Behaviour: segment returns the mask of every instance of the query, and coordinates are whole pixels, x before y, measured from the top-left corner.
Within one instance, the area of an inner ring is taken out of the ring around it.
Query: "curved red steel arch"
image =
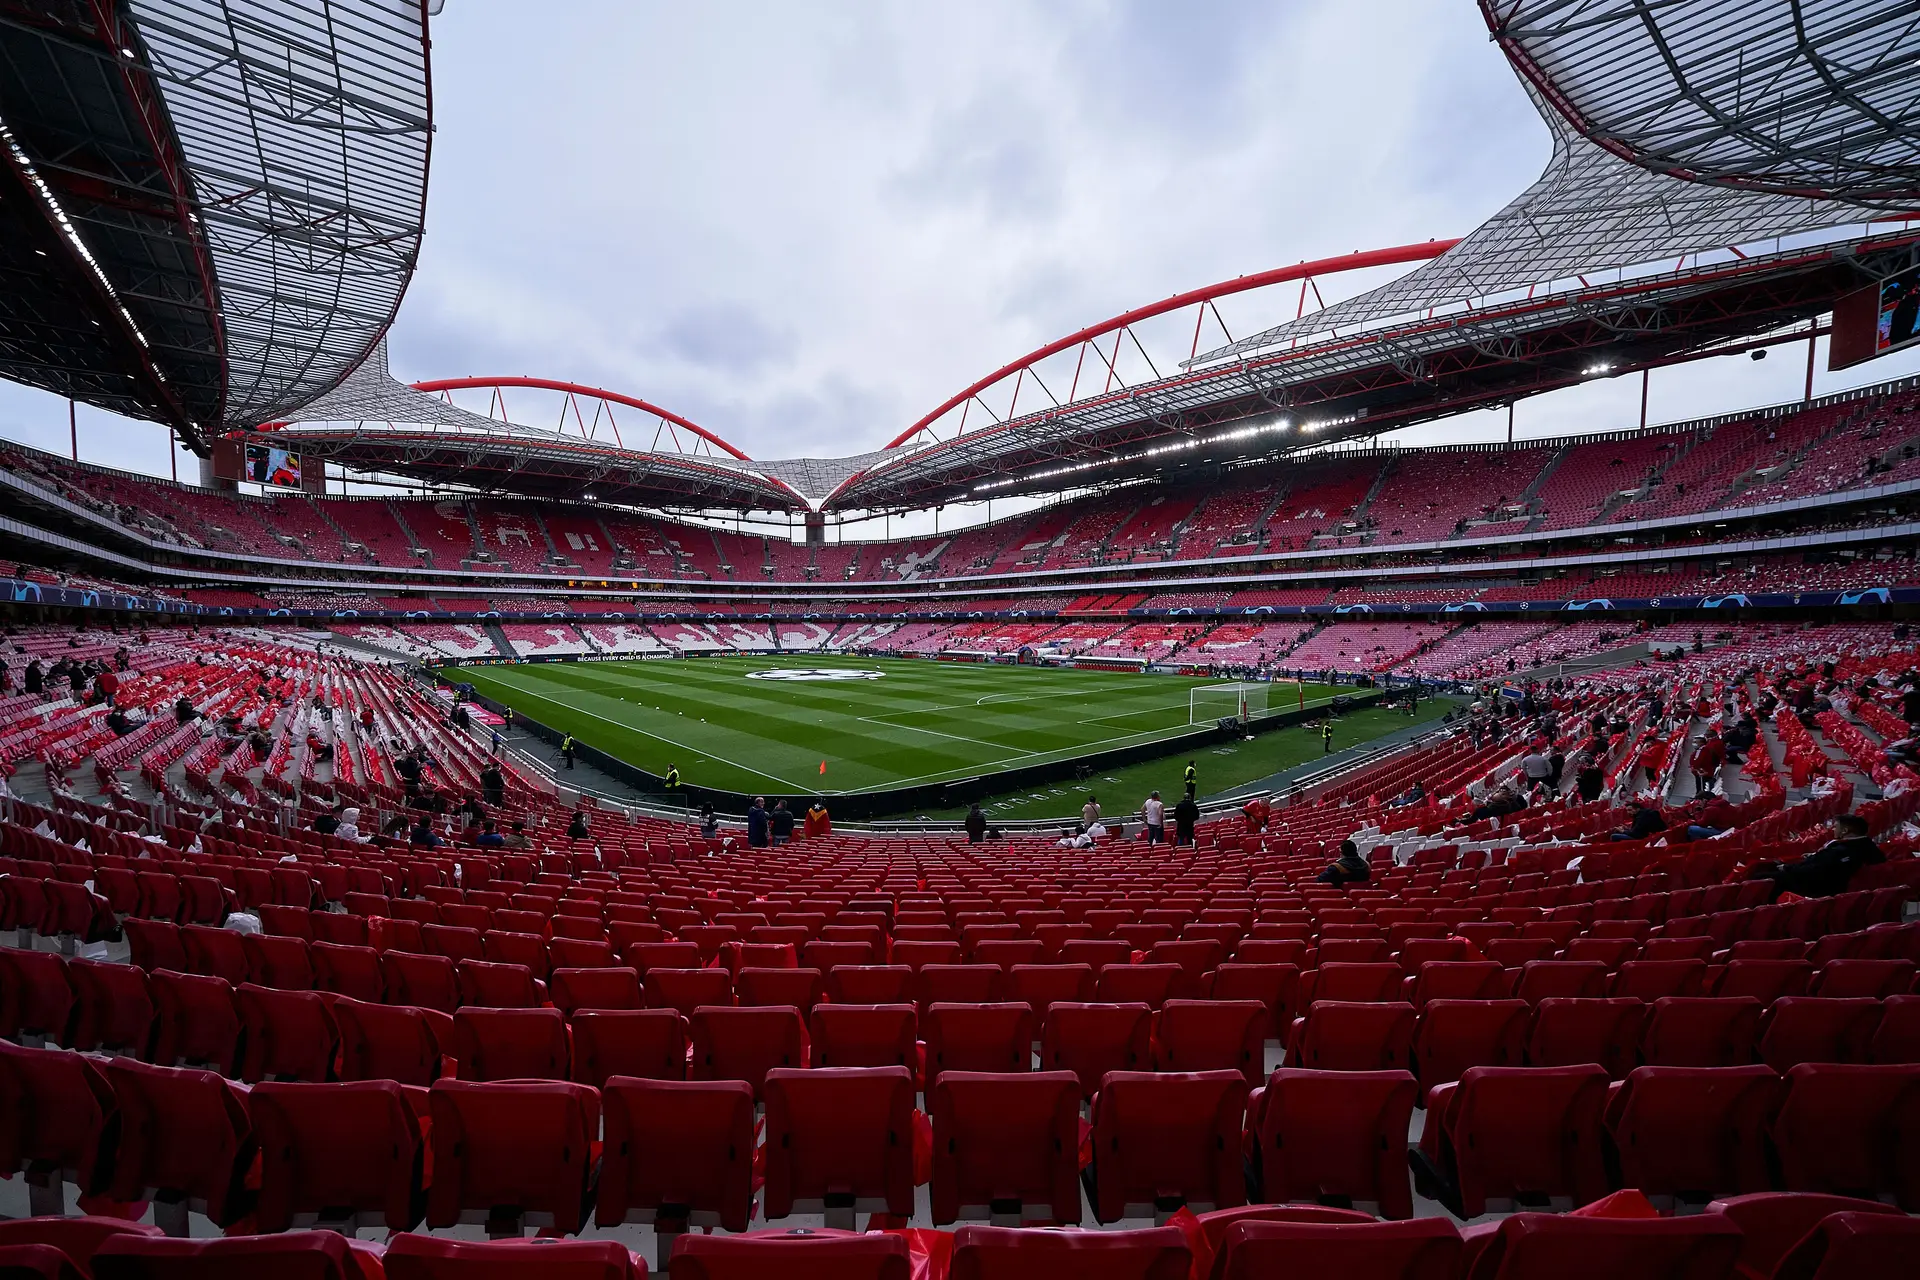
[[[626,405],[662,419],[690,432],[739,460],[752,461],[748,455],[715,434],[680,416],[646,401],[619,393],[563,381],[531,377],[469,377],[431,380],[410,384],[414,390],[429,393],[469,389],[523,388],[552,391]]]
[[[1008,364],[958,392],[888,443],[886,449],[902,446],[953,409],[1006,378],[1053,355],[1137,323],[1190,305],[1208,303],[1218,298],[1271,285],[1380,266],[1425,261],[1439,256],[1458,242],[1456,237],[1313,260],[1237,278],[1174,295],[1161,301],[1132,310],[1049,343]]]

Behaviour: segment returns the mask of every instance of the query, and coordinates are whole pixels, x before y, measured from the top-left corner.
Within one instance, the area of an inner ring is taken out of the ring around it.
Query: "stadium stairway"
[[[401,504],[391,499],[384,499],[384,504],[396,523],[406,536],[413,555],[426,567],[435,567],[433,553],[421,543],[416,533],[404,518]]]
[[[482,628],[502,657],[512,658],[518,656],[518,651],[498,622],[489,620],[482,623]]]

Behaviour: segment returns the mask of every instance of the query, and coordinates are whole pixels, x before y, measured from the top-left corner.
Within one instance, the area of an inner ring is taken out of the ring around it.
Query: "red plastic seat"
[[[1610,1101],[1604,1116],[1625,1184],[1648,1194],[1700,1199],[1764,1191],[1770,1186],[1763,1145],[1766,1124],[1781,1095],[1780,1079],[1765,1065],[1710,1068],[1642,1067],[1631,1072]]]
[[[313,942],[347,946],[367,946],[371,940],[367,920],[359,916],[327,912],[312,913],[309,922]]]
[[[567,1081],[569,1062],[567,1025],[559,1010],[550,1008],[533,1009],[464,1007],[454,1013],[452,1055],[458,1062],[457,1078],[464,1081],[544,1080]]]
[[[1107,1004],[1064,1002],[1054,1004],[1042,1030],[1040,1061],[1042,1071],[1069,1070],[1079,1079],[1083,1098],[1091,1098],[1108,1071],[1150,1070],[1152,1066],[1152,1011],[1144,1004]]]
[[[389,1081],[416,1087],[430,1086],[441,1074],[443,1048],[440,1043],[441,1029],[430,1019],[441,1018],[451,1048],[451,1019],[413,1007],[386,1005],[336,997],[331,1009],[340,1034],[340,1079],[350,1081]]]
[[[1108,1073],[1094,1102],[1092,1119],[1094,1214],[1101,1223],[1185,1206],[1196,1210],[1229,1207],[1245,1202],[1239,1149],[1248,1092],[1244,1078],[1234,1070],[1190,1074]]]
[[[481,961],[486,959],[484,940],[479,930],[432,923],[423,923],[420,930],[422,943],[428,954],[440,955],[454,961]]]
[[[420,1120],[397,1083],[383,1080],[332,1084],[262,1083],[249,1092],[248,1105],[261,1153],[261,1182],[255,1213],[259,1231],[278,1232],[319,1224],[334,1229],[382,1227],[395,1232],[409,1231],[420,1221],[425,1205],[421,1174],[423,1147]]]
[[[809,1023],[813,1066],[820,1067],[904,1066],[914,1070],[918,1064],[918,1024],[916,1007],[910,1003],[883,1005],[819,1005],[814,1008]]]
[[[257,985],[293,991],[307,991],[313,988],[313,969],[308,953],[308,943],[298,938],[255,934],[241,937],[242,949],[247,958],[248,980]]]
[[[1428,1004],[1418,1018],[1410,1051],[1413,1068],[1419,1081],[1422,1096],[1435,1085],[1458,1080],[1464,1071],[1475,1066],[1523,1066],[1532,1012],[1525,1000],[1441,999]]]
[[[658,1233],[681,1232],[692,1226],[717,1227],[734,1232],[746,1231],[752,1211],[755,1140],[754,1100],[751,1088],[742,1081],[666,1081],[617,1076],[601,1085],[601,1098],[605,1113],[605,1147],[597,1197],[596,1222],[604,1228],[628,1222],[653,1223]]]
[[[1893,1206],[1852,1197],[1770,1191],[1716,1200],[1708,1206],[1708,1212],[1723,1214],[1743,1231],[1742,1250],[1733,1274],[1741,1280],[1770,1280],[1780,1259],[1830,1215],[1847,1212],[1884,1214],[1899,1217],[1901,1212]]]
[[[1303,977],[1303,999],[1309,1004],[1326,1001],[1349,1003],[1400,1002],[1404,993],[1404,976],[1397,964],[1386,962],[1372,963],[1322,963],[1319,968]]]
[[[1815,974],[1809,961],[1793,959],[1734,959],[1727,964],[1714,985],[1713,994],[1721,998],[1750,996],[1765,1005],[1783,996],[1805,995]]]
[[[1006,988],[1009,1000],[1027,1003],[1042,1026],[1048,1011],[1055,1002],[1085,1003],[1093,999],[1096,983],[1094,970],[1087,964],[1020,964],[1010,967]]]
[[[1184,974],[1177,964],[1108,964],[1099,970],[1096,984],[1095,1001],[1102,1003],[1144,1003],[1157,1011],[1174,993],[1176,983],[1181,981]]]
[[[53,953],[0,948],[0,1038],[21,1042],[64,1039],[74,1010],[75,994],[66,972],[66,961]]]
[[[44,1216],[0,1222],[0,1250],[25,1245],[35,1245],[58,1252],[82,1278],[91,1276],[92,1259],[97,1251],[107,1240],[123,1235],[154,1237],[163,1235],[157,1227],[145,1226],[116,1218],[83,1215],[74,1217]]]
[[[1016,1226],[1025,1221],[1076,1223],[1081,1219],[1078,1173],[1080,1082],[1071,1071],[1047,1071],[1017,1075],[950,1070],[942,1073],[928,1100],[934,1136],[931,1201],[934,1223],[944,1225],[965,1216],[989,1216],[1003,1225]]]
[[[829,1226],[851,1226],[854,1212],[910,1216],[914,1209],[912,1138],[914,1089],[911,1072],[905,1067],[800,1069],[774,1068],[766,1072],[765,1216],[771,1220],[798,1212],[826,1212]]]
[[[1288,1064],[1314,1070],[1409,1070],[1412,1064],[1411,1049],[1418,1018],[1412,1005],[1401,1002],[1353,1002],[1316,1000],[1293,1026],[1288,1048]]]
[[[168,969],[180,972],[187,972],[188,964],[179,926],[171,923],[129,917],[121,922],[130,951],[130,963],[145,970]]]
[[[1532,1006],[1547,998],[1600,998],[1607,995],[1608,974],[1605,966],[1597,962],[1558,960],[1539,960],[1524,964],[1512,993]]]
[[[836,1230],[754,1231],[735,1236],[685,1235],[675,1241],[669,1274],[671,1280],[910,1280],[912,1268],[908,1241],[900,1234],[862,1234]]]
[[[913,970],[905,965],[867,965],[863,966],[837,966],[825,972],[826,998],[834,1003],[857,1004],[891,1004],[912,1000]]]
[[[621,966],[608,968],[562,968],[553,970],[549,977],[549,988],[553,1006],[569,1016],[579,1009],[610,1010],[644,1008],[644,1002],[639,977],[629,968]]]
[[[916,970],[914,988],[916,1002],[923,1014],[935,1003],[988,1003],[998,999],[1006,981],[1006,976],[999,966],[988,964],[927,964]]]
[[[1406,1155],[1406,1136],[1418,1094],[1415,1079],[1405,1071],[1322,1071],[1282,1068],[1256,1098],[1249,1127],[1257,1144],[1262,1199],[1283,1202],[1338,1197],[1375,1204],[1381,1217],[1401,1219],[1412,1217],[1413,1201]]]
[[[1267,1036],[1271,1039],[1283,1039],[1294,1018],[1298,995],[1299,970],[1291,964],[1265,963],[1247,963],[1228,961],[1219,965],[1214,971],[1209,997],[1215,1000],[1260,1000],[1268,1010]]]
[[[380,1260],[388,1280],[503,1280],[507,1277],[537,1275],[543,1280],[644,1280],[645,1266],[615,1240],[551,1240],[469,1242],[411,1233],[392,1238]]]
[[[1240,1071],[1252,1088],[1265,1079],[1264,1050],[1268,1019],[1267,1007],[1259,1001],[1170,1000],[1162,1007],[1158,1024],[1159,1069],[1180,1072],[1232,1069]]]
[[[227,1075],[237,1074],[241,1024],[231,988],[224,979],[208,976],[179,974],[162,970],[149,974],[149,987],[155,1011],[151,1061],[164,1066],[188,1065],[205,1067]]]
[[[671,1009],[690,1019],[696,1008],[729,1006],[734,1003],[732,979],[726,970],[718,968],[699,969],[651,969],[645,973],[645,993],[649,1007]]]
[[[544,980],[552,968],[547,939],[541,934],[516,932],[488,931],[481,934],[482,957],[452,956],[458,963],[480,958],[494,964],[510,964],[523,966],[536,978]]]
[[[1788,997],[1779,999],[1763,1013],[1758,1024],[1757,1054],[1774,1070],[1782,1073],[1802,1062],[1831,1063],[1858,1063],[1871,1061],[1871,1046],[1882,1017],[1882,1001],[1871,997],[1843,998],[1818,996]]]
[[[67,977],[74,993],[74,1010],[64,1045],[75,1050],[130,1054],[146,1058],[156,1013],[146,972],[133,965],[74,959],[67,963]]]
[[[120,1109],[121,1135],[105,1194],[122,1202],[156,1198],[166,1203],[169,1234],[185,1235],[187,1209],[197,1210],[223,1228],[245,1210],[245,1177],[256,1150],[251,1124],[238,1094],[227,1081],[209,1071],[155,1066],[117,1058],[107,1063],[104,1070]]]
[[[935,1003],[927,1008],[920,1027],[926,1043],[926,1071],[929,1085],[945,1070],[1024,1072],[1031,1069],[1034,1021],[1031,1009],[1023,1003]]]
[[[1596,1062],[1605,1068],[1612,1079],[1622,1079],[1638,1065],[1643,1027],[1649,1011],[1644,1003],[1637,998],[1615,997],[1604,999],[1545,999],[1535,1008],[1527,1050],[1527,1062],[1534,1066],[1565,1066]]]
[[[1818,973],[1809,989],[1809,995],[1831,998],[1883,998],[1908,993],[1913,987],[1917,967],[1912,960],[1843,958],[1828,961]]]
[[[1920,1220],[1869,1212],[1846,1211],[1825,1218],[1783,1257],[1773,1274],[1777,1280],[1901,1280],[1911,1274],[1920,1245]]]
[[[1622,964],[1611,981],[1610,994],[1619,998],[1636,998],[1648,1002],[1669,996],[1698,997],[1704,993],[1707,965],[1705,959],[1639,959]]]
[[[1182,998],[1199,998],[1204,996],[1210,983],[1209,975],[1226,957],[1227,949],[1219,940],[1191,937],[1155,943],[1149,954],[1149,963],[1169,963],[1177,965],[1182,972],[1176,980],[1173,995]]]
[[[772,968],[755,966],[741,968],[735,976],[735,985],[738,1002],[741,1006],[790,1006],[798,1009],[804,1017],[819,1002],[823,984],[822,971],[812,968]]]
[[[1883,1064],[1920,1063],[1920,995],[1892,996],[1882,1002],[1882,1016],[1871,1047],[1871,1061]]]
[[[1719,1215],[1703,1214],[1680,1218],[1609,1218],[1526,1212],[1466,1232],[1471,1265],[1466,1280],[1573,1280],[1577,1277],[1633,1277],[1648,1280],[1729,1280],[1742,1243],[1738,1228]]]
[[[453,962],[445,957],[389,950],[381,954],[381,964],[386,986],[386,1002],[430,1009],[451,1015],[460,1005],[459,982]]]
[[[1511,993],[1512,981],[1506,970],[1493,961],[1431,961],[1422,965],[1403,985],[1407,1000],[1417,1009],[1423,1009],[1432,1000],[1503,1000]]]
[[[698,1080],[729,1079],[746,1081],[760,1098],[762,1084],[769,1069],[805,1067],[808,1057],[804,1028],[797,1010],[786,1007],[698,1007],[691,1016],[691,1078]]]
[[[334,1232],[308,1231],[274,1235],[251,1235],[228,1238],[196,1239],[118,1235],[103,1241],[93,1257],[94,1280],[253,1280],[268,1274],[279,1280],[357,1280],[363,1273],[346,1238]]]
[[[950,1280],[1186,1280],[1192,1257],[1185,1238],[1177,1228],[1165,1227],[1126,1231],[1044,1231],[968,1224],[953,1232]]]
[[[30,1210],[36,1214],[64,1213],[63,1182],[72,1182],[83,1194],[96,1192],[107,1173],[116,1131],[116,1099],[100,1062],[77,1053],[22,1048],[0,1040],[0,1174],[26,1173]]]
[[[572,1016],[572,1080],[601,1088],[610,1077],[619,1076],[666,1080],[684,1080],[687,1071],[688,1021],[671,1009],[581,1010]]]
[[[1762,1004],[1756,997],[1663,997],[1653,1003],[1642,1036],[1642,1060],[1648,1065],[1671,1066],[1744,1066],[1752,1061]]]
[[[339,1044],[339,1030],[326,998],[313,991],[284,990],[244,983],[234,992],[234,1004],[238,1011],[244,1036],[240,1077],[251,1083],[269,1079],[320,1083],[329,1079]]]
[[[1873,1198],[1888,1194],[1907,1212],[1920,1211],[1920,1066],[1800,1064],[1788,1071],[1786,1093],[1771,1126],[1784,1189]]]
[[[430,1098],[433,1177],[428,1197],[427,1226],[436,1228],[489,1221],[491,1230],[516,1231],[522,1224],[573,1235],[583,1226],[597,1171],[594,1144],[600,1128],[599,1093],[585,1086],[554,1081],[467,1082],[442,1079],[433,1085]]]
[[[1335,1276],[1369,1280],[1455,1280],[1463,1248],[1459,1232],[1445,1219],[1427,1218],[1418,1220],[1371,1223],[1325,1223],[1251,1220],[1237,1223],[1224,1235],[1212,1274],[1215,1280],[1261,1280],[1275,1276]]]
[[[523,965],[464,960],[454,962],[461,1006],[521,1010],[536,1009],[544,1003],[544,987],[535,979],[531,970]]]
[[[1488,1199],[1540,1195],[1570,1198],[1572,1205],[1583,1205],[1606,1193],[1608,1187],[1601,1149],[1602,1113],[1606,1103],[1608,1079],[1603,1067],[1589,1065],[1553,1068],[1471,1067],[1457,1084],[1439,1086],[1429,1093],[1420,1147],[1428,1167],[1444,1181],[1453,1198],[1448,1206],[1465,1218],[1486,1213]]]
[[[385,993],[385,978],[381,968],[379,953],[372,947],[316,942],[308,949],[314,976],[313,989],[364,1001],[379,1002]]]

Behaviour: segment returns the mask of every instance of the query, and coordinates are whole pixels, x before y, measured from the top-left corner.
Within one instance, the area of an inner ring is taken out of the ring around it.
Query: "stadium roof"
[[[0,0],[0,272],[0,374],[130,416],[165,421],[198,450],[205,435],[289,414],[334,385],[366,358],[390,323],[412,274],[423,225],[431,120],[425,11],[418,0]]]

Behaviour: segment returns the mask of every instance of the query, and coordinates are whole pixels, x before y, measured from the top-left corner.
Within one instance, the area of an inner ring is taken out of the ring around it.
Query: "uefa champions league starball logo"
[[[884,675],[883,671],[867,669],[807,668],[761,670],[746,674],[749,679],[773,681],[808,682],[825,682],[881,679]]]

